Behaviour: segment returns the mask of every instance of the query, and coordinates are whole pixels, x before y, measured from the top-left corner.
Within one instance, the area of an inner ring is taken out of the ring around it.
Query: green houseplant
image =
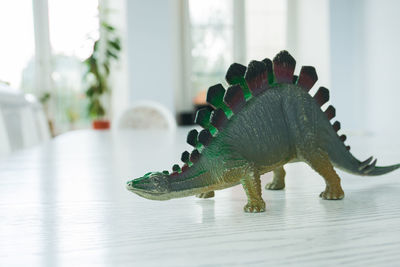
[[[88,69],[84,75],[84,79],[87,85],[86,95],[89,101],[88,106],[88,114],[93,122],[93,128],[98,129],[106,129],[110,127],[110,123],[107,117],[107,107],[106,103],[109,103],[109,100],[111,91],[109,87],[108,80],[110,73],[110,65],[113,60],[116,61],[119,59],[119,53],[121,50],[120,40],[116,33],[116,29],[104,21],[100,23],[100,38],[93,43],[93,52],[84,62]]]

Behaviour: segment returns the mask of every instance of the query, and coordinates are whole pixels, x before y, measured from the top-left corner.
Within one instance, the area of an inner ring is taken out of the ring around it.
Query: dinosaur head
[[[150,172],[141,177],[127,182],[127,189],[132,192],[137,194],[142,197],[149,199],[156,200],[167,200],[171,198],[170,183],[168,178],[168,174],[160,172]]]

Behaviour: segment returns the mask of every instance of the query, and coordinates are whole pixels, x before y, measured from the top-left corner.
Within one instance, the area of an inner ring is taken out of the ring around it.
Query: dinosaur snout
[[[128,190],[132,191],[139,190],[146,190],[146,191],[150,189],[149,183],[148,179],[143,179],[143,177],[141,178],[135,179],[127,182],[127,186],[126,186]]]
[[[169,184],[165,174],[156,172],[154,173],[149,173],[144,175],[144,176],[127,182],[126,188],[130,191],[139,195],[140,196],[147,198],[160,200],[161,198],[166,199],[169,192]],[[162,198],[161,195],[165,195]]]
[[[133,181],[129,181],[126,183],[126,187],[128,190],[132,190],[133,188]]]

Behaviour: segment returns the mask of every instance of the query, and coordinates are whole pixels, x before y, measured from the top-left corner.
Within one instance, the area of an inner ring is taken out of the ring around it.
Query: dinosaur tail
[[[383,167],[374,167],[374,169],[370,172],[364,175],[373,176],[385,174],[392,171],[397,169],[400,168],[400,164],[394,164],[396,165],[392,165]]]
[[[376,166],[377,159],[376,159],[372,161],[373,157],[368,158],[367,160],[363,161],[362,162],[356,159],[350,152],[346,151],[349,155],[347,156],[352,159],[347,162],[348,163],[340,163],[338,164],[333,160],[335,166],[338,168],[343,170],[357,175],[366,176],[376,176],[385,174],[400,168],[400,164],[396,164],[388,166]]]
[[[350,151],[348,146],[347,148],[340,139],[336,137],[337,142],[334,142],[333,146],[331,146],[331,149],[328,149],[330,158],[334,166],[344,171],[354,174],[364,176],[373,176],[382,175],[390,172],[400,168],[400,164],[396,164],[388,166],[376,166],[377,159],[373,160],[373,157],[370,157],[364,161],[361,161],[354,157]]]

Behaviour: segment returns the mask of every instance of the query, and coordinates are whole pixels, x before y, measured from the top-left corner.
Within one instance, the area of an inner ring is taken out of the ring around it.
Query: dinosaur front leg
[[[210,198],[211,198],[215,196],[215,195],[214,191],[208,191],[210,192],[201,193],[195,196],[199,198],[205,198],[203,199]]]
[[[316,153],[307,163],[324,178],[326,185],[325,191],[321,192],[320,197],[324,199],[331,200],[338,200],[344,198],[344,192],[342,188],[340,183],[340,179],[333,167],[326,153]]]
[[[286,173],[282,165],[279,167],[273,170],[273,178],[272,182],[268,183],[265,187],[265,189],[270,190],[280,190],[285,188],[285,177]]]
[[[254,173],[255,172],[251,172],[241,179],[241,183],[246,193],[248,199],[248,203],[244,206],[244,211],[247,212],[251,212],[255,213],[260,212],[264,212],[265,210],[265,203],[261,195],[261,184],[260,177],[259,175]]]

